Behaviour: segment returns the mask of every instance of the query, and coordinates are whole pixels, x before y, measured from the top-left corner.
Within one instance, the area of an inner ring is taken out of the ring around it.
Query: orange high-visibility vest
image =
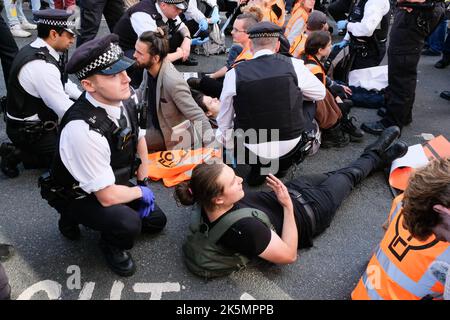
[[[191,179],[192,171],[198,164],[217,159],[221,159],[220,152],[214,149],[208,148],[199,148],[201,149],[189,150],[174,150],[152,153],[148,155],[149,164],[148,165],[148,177],[155,181],[162,179],[165,186],[170,187],[177,185],[178,183]]]
[[[286,16],[285,9],[285,4],[284,0],[272,0],[268,7],[268,10],[264,10],[265,14],[264,15],[264,19],[262,20],[266,20],[271,22],[281,27],[283,27],[283,26],[285,22],[285,14]],[[281,13],[280,17],[278,15]]]
[[[290,53],[293,57],[298,58],[300,58],[304,53],[306,41],[308,37],[307,33],[305,32],[295,39],[290,48]]]
[[[322,65],[315,60],[311,55],[304,55],[301,57],[304,62],[305,67],[306,67],[317,77],[319,74],[319,77],[323,84],[326,85],[326,74],[324,69]]]
[[[442,296],[444,289],[443,285],[430,273],[430,265],[436,260],[450,262],[450,243],[437,241],[434,235],[423,241],[416,240],[403,225],[404,218],[402,211],[402,205],[403,193],[394,199],[390,215],[390,224],[386,233],[369,263],[365,272],[352,293],[352,299],[359,300],[386,300],[390,299],[401,300],[418,300],[428,296],[436,298]]]
[[[249,46],[245,46],[242,51],[236,58],[232,66],[233,68],[239,63],[243,61],[252,59],[253,57],[253,55],[251,51]]]
[[[310,14],[301,6],[295,13],[293,13],[286,26],[285,35],[291,45],[290,52],[293,56],[298,57],[300,49],[301,49],[300,44],[302,41],[303,35],[306,29],[306,23]],[[306,38],[304,41],[306,42]]]

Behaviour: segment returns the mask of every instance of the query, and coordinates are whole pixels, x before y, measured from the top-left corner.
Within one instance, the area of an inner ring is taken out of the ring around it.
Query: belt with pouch
[[[314,235],[316,231],[316,221],[315,214],[312,208],[309,204],[307,200],[306,201],[302,194],[297,191],[293,189],[288,189],[289,194],[293,197],[292,198],[301,204],[308,216],[311,222],[312,234]]]

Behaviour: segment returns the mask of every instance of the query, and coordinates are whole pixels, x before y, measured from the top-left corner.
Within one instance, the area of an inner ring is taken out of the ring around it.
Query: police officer
[[[364,131],[378,136],[385,128],[394,125],[402,128],[412,122],[412,110],[415,98],[415,92],[417,81],[417,67],[424,44],[425,37],[433,31],[445,13],[444,3],[436,1],[428,2],[425,0],[411,0],[409,1],[398,1],[398,6],[396,9],[394,21],[391,30],[388,51],[388,85],[386,95],[386,115],[379,121],[363,123],[361,127]]]
[[[353,70],[378,66],[381,62],[386,52],[386,43],[389,26],[389,18],[390,4],[389,0],[353,0],[350,5],[348,19],[337,21],[337,28],[341,30],[347,28],[347,33],[344,40],[335,45],[341,48],[350,45],[350,52],[352,61],[349,70]]]
[[[73,102],[70,98],[77,99],[81,93],[77,86],[68,79],[67,83],[63,70],[64,59],[60,54],[67,50],[75,41],[74,21],[70,19],[71,13],[64,10],[48,9],[34,12],[37,25],[38,38],[30,44],[23,47],[16,56],[11,68],[7,94],[7,108],[6,131],[13,144],[3,144],[0,148],[0,155],[2,156],[1,167],[2,172],[9,177],[15,177],[19,175],[18,163],[23,162],[25,168],[48,168],[55,150],[57,126],[58,121]]]
[[[18,48],[12,34],[10,29],[1,15],[0,16],[0,34],[2,35],[0,38],[0,58],[2,66],[4,79],[5,81],[5,85],[7,85],[10,69],[14,58],[18,52]],[[3,0],[0,0],[0,15],[3,10]]]
[[[140,130],[136,105],[129,100],[130,96],[129,78],[125,71],[134,62],[124,56],[115,33],[86,42],[75,51],[67,66],[67,72],[76,74],[85,91],[82,95],[66,113],[61,122],[61,128],[55,160],[51,169],[51,179],[41,179],[41,193],[61,215],[58,225],[61,232],[65,237],[74,240],[80,237],[79,223],[101,232],[100,247],[110,268],[116,273],[122,276],[131,276],[135,271],[136,267],[130,254],[126,250],[132,249],[135,238],[142,232],[151,233],[161,231],[167,222],[163,212],[155,205],[153,192],[146,186],[147,174],[147,149],[145,141],[145,130]],[[132,186],[129,180],[137,171],[138,186]],[[136,154],[142,159],[141,164],[137,167]]]
[[[216,0],[207,0],[203,2],[206,4],[205,13],[201,11],[198,7],[198,0],[189,0],[187,9],[183,15],[184,21],[190,32],[193,35],[199,32],[198,35],[203,38],[209,34],[208,29],[210,24],[215,24],[220,22],[219,9],[218,5]],[[210,18],[206,18],[205,14],[210,12],[211,14]]]
[[[169,31],[169,38],[170,52],[167,58],[170,62],[180,61],[184,64],[193,66],[198,64],[196,60],[189,58],[192,41],[189,30],[179,17],[182,11],[187,9],[188,5],[185,0],[144,0],[129,9],[125,13],[118,22],[113,32],[119,36],[119,43],[128,58],[133,58],[136,41],[141,34],[146,31],[151,31],[155,32],[157,28],[166,25]],[[131,85],[135,87],[139,86],[142,79],[142,70],[136,69],[132,69],[128,71],[132,80]]]
[[[231,130],[234,122],[234,128],[243,130],[254,129],[279,130],[279,140],[274,137],[269,141],[272,132],[269,132],[266,139],[258,134],[256,143],[248,143],[246,147],[261,158],[279,160],[284,157],[284,161],[279,163],[280,169],[277,176],[283,176],[292,164],[292,160],[297,157],[296,147],[303,143],[302,135],[305,131],[314,130],[313,120],[315,112],[315,104],[303,104],[303,98],[310,100],[322,100],[325,96],[325,86],[304,66],[303,61],[277,54],[280,44],[279,39],[282,29],[273,23],[267,22],[260,22],[249,28],[247,32],[251,40],[253,59],[242,62],[226,73],[222,92],[220,112],[217,118],[219,128],[217,134],[219,141],[229,147]],[[265,178],[260,171],[260,163],[251,165],[251,171],[247,181],[249,185],[257,185],[263,183]],[[271,148],[272,142],[277,142],[277,148]]]

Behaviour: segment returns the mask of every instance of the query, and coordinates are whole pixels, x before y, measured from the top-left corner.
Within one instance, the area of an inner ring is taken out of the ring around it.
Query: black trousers
[[[77,38],[77,47],[86,42],[95,38],[100,26],[102,15],[104,15],[110,32],[112,33],[115,25],[124,13],[124,4],[122,0],[80,0],[79,4],[80,8],[81,20],[80,22],[81,26],[81,34]]]
[[[9,27],[6,23],[0,14],[0,32],[1,36],[0,39],[0,58],[2,66],[5,83],[6,87],[8,82],[10,70],[11,68],[12,62],[18,51],[18,48],[14,39],[12,35]]]
[[[297,191],[302,194],[305,199],[311,206],[315,214],[316,220],[316,229],[314,234],[317,235],[324,231],[330,224],[337,210],[344,200],[351,192],[355,186],[361,182],[365,178],[375,169],[379,167],[381,161],[378,155],[372,151],[364,154],[359,158],[348,166],[339,170],[321,174],[303,176],[286,183],[286,187]]]
[[[379,42],[375,47],[375,44],[367,48],[368,49],[363,51],[361,50],[355,49],[355,52],[350,53],[354,55],[353,62],[351,66],[350,71],[360,69],[374,67],[379,65],[383,59],[386,53],[386,42]]]
[[[92,194],[85,198],[71,201],[63,208],[57,209],[60,214],[64,224],[81,224],[94,230],[100,231],[102,240],[111,245],[124,250],[132,249],[135,239],[140,233],[155,233],[161,231],[166,224],[167,220],[163,211],[155,204],[155,210],[147,217],[142,220],[136,210],[138,202],[134,201],[128,204],[121,204],[108,207],[103,207],[94,195]]]
[[[10,298],[11,289],[9,283],[8,278],[4,269],[1,263],[0,264],[0,301],[3,300],[9,300]]]
[[[386,126],[396,125],[401,128],[406,124],[410,122],[412,118],[412,110],[415,99],[415,93],[417,81],[417,68],[424,43],[425,37],[431,33],[438,24],[445,11],[443,3],[437,3],[430,16],[423,16],[420,11],[415,11],[408,13],[404,10],[397,9],[395,13],[395,18],[390,33],[390,37],[388,49],[388,87],[386,93],[386,102],[387,116],[380,121]],[[421,22],[425,20],[424,24]]]
[[[220,98],[221,93],[223,88],[223,82],[224,78],[215,79],[205,76],[203,76],[200,81],[199,86],[199,91],[200,91],[204,94],[210,96],[214,98]]]
[[[7,122],[6,133],[16,148],[20,149],[20,159],[23,163],[24,167],[27,169],[49,168],[55,152],[56,151],[57,137],[57,130],[49,131],[45,131],[41,134],[24,133],[19,126]]]

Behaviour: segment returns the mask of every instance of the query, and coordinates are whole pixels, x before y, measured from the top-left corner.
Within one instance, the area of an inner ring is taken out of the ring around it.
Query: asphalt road
[[[300,250],[297,262],[288,266],[270,266],[249,269],[225,278],[207,282],[190,274],[183,264],[181,246],[188,229],[190,208],[177,207],[172,195],[173,190],[165,188],[160,182],[151,184],[159,205],[167,213],[168,221],[166,229],[158,236],[141,236],[131,251],[139,269],[131,278],[121,278],[110,271],[104,262],[97,244],[99,238],[96,232],[82,228],[82,239],[74,242],[65,239],[57,229],[58,214],[40,198],[37,181],[40,170],[22,171],[18,178],[9,179],[0,173],[0,242],[12,243],[16,249],[16,255],[4,264],[12,287],[12,298],[37,299],[166,299],[347,299],[358,280],[374,248],[382,237],[381,225],[386,218],[392,198],[383,173],[374,174],[356,188],[337,213],[329,229],[315,240],[314,247],[308,250]],[[409,145],[423,142],[422,133],[441,134],[450,139],[450,103],[438,97],[440,91],[450,89],[449,70],[439,70],[432,67],[437,58],[423,57],[420,62],[418,83],[413,123],[404,129],[402,137]],[[346,165],[360,154],[366,144],[375,139],[368,135],[364,143],[352,144],[342,149],[320,150],[318,154],[305,160],[295,175],[335,170]],[[208,57],[198,57],[201,63],[197,69],[190,67],[182,70],[210,72],[222,66],[225,55]],[[377,119],[374,110],[354,109],[353,113],[362,121]],[[4,123],[0,120],[0,143],[7,140]],[[16,39],[20,47],[32,41],[36,35],[34,31],[31,39]],[[0,94],[4,95],[6,91],[2,77],[0,83]],[[108,33],[103,22],[100,34]]]

